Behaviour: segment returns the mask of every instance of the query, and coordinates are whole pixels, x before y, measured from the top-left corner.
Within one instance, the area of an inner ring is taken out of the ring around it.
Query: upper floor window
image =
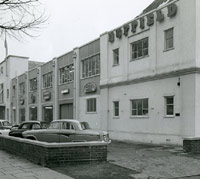
[[[21,95],[25,94],[25,82],[21,82],[19,85],[20,90],[19,88],[20,92]]]
[[[114,50],[113,51],[113,66],[119,65],[119,48],[118,48]]]
[[[131,60],[138,60],[136,59],[141,58],[147,56],[148,56],[149,52],[148,38],[144,38],[144,39],[137,41],[131,44]]]
[[[43,75],[43,88],[47,88],[52,87],[52,72],[48,73]]]
[[[96,98],[90,98],[92,99],[87,99],[87,112],[96,112]]]
[[[17,96],[16,95],[16,87],[15,84],[12,88],[13,93],[13,97]]]
[[[168,116],[174,116],[174,96],[166,96],[165,99],[165,115]]]
[[[114,101],[113,103],[114,115],[113,113],[114,117],[119,117],[119,101]]]
[[[98,55],[100,54],[96,55],[92,57],[88,58],[84,60],[82,60],[82,78],[85,78],[93,76],[100,74],[100,55]]]
[[[34,91],[37,90],[37,78],[34,78],[30,80],[30,91]]]
[[[72,63],[71,65],[70,65],[60,68],[59,73],[59,80],[60,84],[69,83],[67,82],[72,82],[74,79],[74,67]]]
[[[175,29],[171,28],[167,30],[165,30],[165,50],[168,50],[173,48],[174,46],[174,30]]]
[[[131,115],[134,116],[147,116],[148,114],[148,99],[133,99],[135,100],[131,100]]]

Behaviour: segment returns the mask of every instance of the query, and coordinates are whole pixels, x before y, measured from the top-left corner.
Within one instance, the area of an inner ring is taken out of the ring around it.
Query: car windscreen
[[[3,126],[10,126],[11,125],[8,121],[4,121],[2,122]]]

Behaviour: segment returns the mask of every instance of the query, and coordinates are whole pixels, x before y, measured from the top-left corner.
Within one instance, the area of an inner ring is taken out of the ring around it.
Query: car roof
[[[5,121],[10,122],[7,120],[0,119],[0,122],[4,122]]]
[[[56,120],[51,121],[53,122],[80,122],[78,120],[70,119],[60,119]]]
[[[29,123],[36,123],[40,124],[40,121],[24,121],[20,124]]]

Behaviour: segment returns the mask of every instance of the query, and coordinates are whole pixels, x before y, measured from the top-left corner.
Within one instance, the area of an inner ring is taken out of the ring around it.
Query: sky
[[[108,31],[110,31],[132,20],[142,12],[153,0],[55,0],[40,0],[47,16],[50,18],[48,20],[37,33],[37,37],[32,38],[28,37],[19,40],[13,39],[7,39],[8,49],[8,55],[13,55],[29,57],[29,60],[43,62],[47,62],[66,53],[72,51],[75,47],[79,47],[95,39],[99,38],[100,35]],[[5,56],[4,40],[1,36],[0,41],[0,62],[4,60]]]

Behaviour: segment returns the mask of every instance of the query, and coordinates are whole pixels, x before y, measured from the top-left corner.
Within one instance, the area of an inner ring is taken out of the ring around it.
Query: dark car
[[[18,127],[11,128],[11,131],[9,132],[9,136],[20,137],[22,138],[23,136],[22,137],[22,132],[29,130],[34,130],[43,129],[47,128],[48,124],[47,122],[33,121],[24,121],[26,122],[22,122]]]
[[[109,136],[107,132],[99,130],[86,129],[89,127],[85,127],[87,123],[82,123],[76,120],[63,119],[61,120],[56,120],[51,122],[49,128],[42,130],[36,130],[26,131],[22,134],[24,138],[41,141],[48,142],[54,142],[58,143],[65,142],[76,142],[95,141],[110,142]]]

